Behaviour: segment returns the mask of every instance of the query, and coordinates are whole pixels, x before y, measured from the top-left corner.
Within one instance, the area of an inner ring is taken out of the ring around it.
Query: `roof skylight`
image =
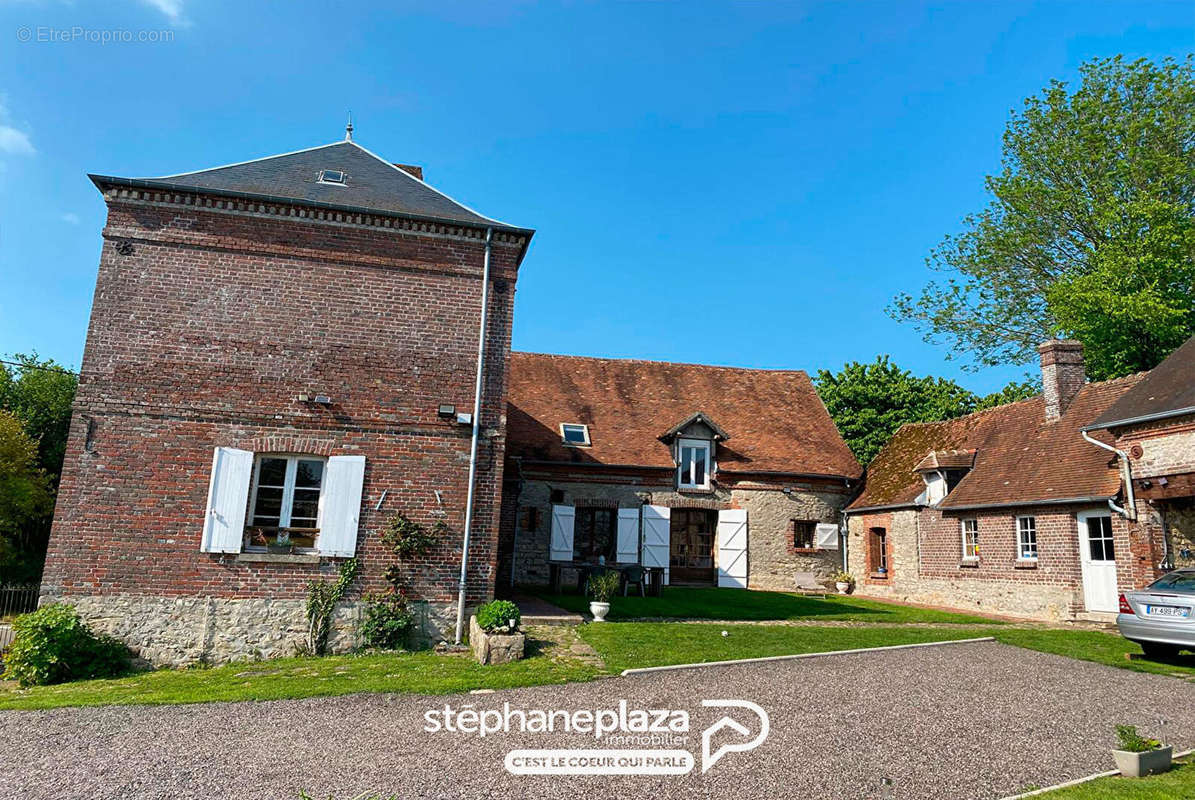
[[[320,171],[318,178],[318,182],[328,184],[345,185],[347,180],[347,175],[343,171],[335,170],[325,169]]]

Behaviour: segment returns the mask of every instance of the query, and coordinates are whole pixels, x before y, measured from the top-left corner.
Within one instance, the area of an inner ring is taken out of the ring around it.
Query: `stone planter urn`
[[[606,616],[610,609],[610,602],[604,602],[592,601],[589,605],[590,610],[595,622],[604,622]]]
[[[834,584],[839,594],[844,595],[848,594],[851,586],[849,582],[839,581]]]
[[[507,634],[491,634],[482,629],[474,615],[470,617],[469,638],[470,646],[479,664],[497,664],[520,660],[524,657],[525,643],[525,635],[519,631]]]
[[[1141,752],[1135,752],[1120,750],[1112,750],[1115,762],[1122,775],[1128,777],[1139,777],[1164,772],[1170,769],[1172,761],[1172,746],[1166,746],[1157,749]]]

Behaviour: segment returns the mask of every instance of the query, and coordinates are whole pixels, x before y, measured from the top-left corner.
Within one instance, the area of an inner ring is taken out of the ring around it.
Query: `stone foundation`
[[[301,655],[308,631],[303,599],[289,599],[186,597],[161,597],[125,594],[121,595],[42,597],[41,603],[65,602],[75,606],[83,620],[95,631],[111,634],[127,644],[135,655],[157,666],[177,667],[195,663],[217,664]],[[454,604],[420,602],[412,607],[417,619],[412,644],[421,647],[451,636],[455,622]],[[358,630],[364,604],[360,601],[346,601],[337,605],[329,640],[330,653],[347,653],[361,646]]]

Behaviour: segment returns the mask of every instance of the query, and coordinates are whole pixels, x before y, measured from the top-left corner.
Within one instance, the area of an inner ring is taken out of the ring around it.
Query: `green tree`
[[[16,354],[9,359],[19,365],[0,364],[0,409],[8,411],[20,419],[26,432],[37,443],[39,463],[57,486],[64,457],[71,416],[71,409],[77,386],[77,375],[50,360],[40,360],[37,355]]]
[[[1005,403],[1018,401],[1037,394],[1039,390],[1035,384],[1029,381],[1011,383],[1000,391],[981,398],[953,381],[934,377],[918,377],[892,363],[886,354],[869,364],[849,362],[837,374],[821,369],[815,379],[817,390],[846,443],[861,464],[867,465],[902,424],[913,422],[927,422],[953,418]]]
[[[954,354],[970,358],[972,367],[1002,363],[1030,363],[1040,340],[1061,334],[1084,342],[1089,374],[1099,380],[1151,368],[1195,332],[1195,64],[1190,56],[1182,62],[1124,61],[1120,56],[1084,63],[1076,90],[1057,80],[1013,113],[1003,137],[1002,171],[985,179],[991,200],[984,210],[965,219],[962,233],[947,236],[926,260],[929,267],[944,276],[927,284],[919,296],[899,294],[888,311],[894,318],[915,324],[929,342],[948,342]]]
[[[0,364],[0,410],[9,428],[16,419],[19,431],[33,447],[33,460],[29,469],[13,467],[7,482],[0,480],[0,583],[35,581],[40,577],[53,517],[54,499],[61,473],[77,380],[75,374],[61,367],[51,360],[41,360],[35,355],[18,354],[10,358],[18,365]],[[44,488],[44,493],[31,489],[35,484]]]
[[[24,430],[21,420],[9,412],[0,411],[0,583],[34,581],[40,574],[45,552],[48,526],[44,524],[53,511],[53,500],[48,477],[39,465],[37,444]]]

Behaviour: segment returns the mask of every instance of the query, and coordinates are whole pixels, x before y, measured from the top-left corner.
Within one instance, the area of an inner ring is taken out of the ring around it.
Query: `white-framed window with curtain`
[[[707,440],[682,438],[677,441],[677,482],[679,488],[694,489],[707,489],[710,485],[711,461],[711,442]]]
[[[963,560],[974,561],[979,559],[979,547],[978,524],[977,519],[962,519],[961,526],[962,550],[962,556]]]
[[[245,543],[245,550],[261,549],[276,541],[281,534],[296,550],[315,550],[319,531],[319,513],[324,484],[326,458],[304,455],[259,454],[255,460],[250,499],[250,511]]]
[[[1022,516],[1017,518],[1018,560],[1025,561],[1033,561],[1038,559],[1038,549],[1035,516]]]

